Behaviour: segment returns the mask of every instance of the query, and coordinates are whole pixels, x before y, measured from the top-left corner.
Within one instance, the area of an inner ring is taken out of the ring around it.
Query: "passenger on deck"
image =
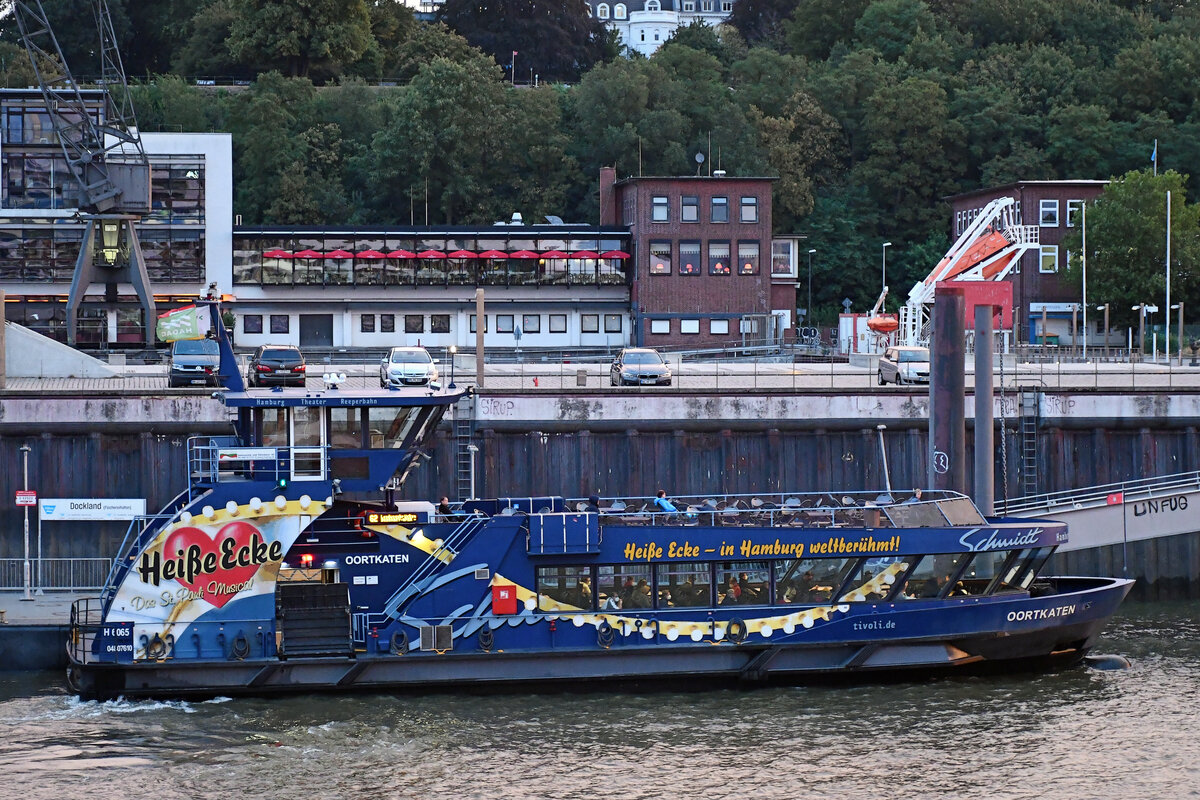
[[[437,506],[436,510],[439,515],[443,517],[449,517],[454,515],[455,513],[451,507],[447,496],[443,496]]]
[[[585,577],[580,579],[580,583],[578,589],[578,601],[577,605],[581,608],[588,609],[592,608],[592,591],[589,578]]]
[[[621,610],[621,602],[615,593],[611,596],[601,592],[599,596],[601,610]]]
[[[666,496],[666,491],[660,488],[657,493],[654,503],[660,510],[669,513],[678,513],[678,509]]]
[[[599,513],[599,496],[594,494],[590,496],[583,510],[587,513]]]
[[[631,576],[626,576],[619,593],[619,599],[623,607],[628,607],[631,601],[631,597],[635,589],[634,582]]]
[[[747,572],[740,572],[738,578],[738,585],[741,591],[738,599],[740,603],[751,604],[758,602],[758,589],[750,585]]]
[[[920,487],[913,488],[913,495],[909,498],[904,501],[904,504],[917,503],[922,502],[922,491]]]

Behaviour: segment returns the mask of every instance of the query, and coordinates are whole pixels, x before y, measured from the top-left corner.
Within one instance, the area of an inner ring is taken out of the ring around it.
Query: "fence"
[[[103,588],[111,562],[110,558],[44,558],[40,560],[30,558],[31,576],[31,588],[44,590],[65,591],[99,590]],[[24,586],[24,558],[2,558],[0,562],[0,590],[22,590]]]

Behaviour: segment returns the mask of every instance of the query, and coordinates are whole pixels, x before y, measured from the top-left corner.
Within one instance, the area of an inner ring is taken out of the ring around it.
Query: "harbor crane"
[[[141,140],[106,0],[92,0],[100,42],[102,106],[87,102],[68,66],[40,0],[8,0],[0,3],[0,18],[8,11],[14,15],[21,39],[32,64],[58,144],[78,188],[78,218],[86,223],[67,301],[68,344],[75,345],[78,310],[91,285],[104,283],[107,303],[116,304],[119,284],[132,285],[145,313],[146,345],[154,345],[155,307],[136,225],[151,209],[149,163]]]

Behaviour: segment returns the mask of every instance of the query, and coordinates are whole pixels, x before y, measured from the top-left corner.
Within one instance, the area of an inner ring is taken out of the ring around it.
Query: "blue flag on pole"
[[[1153,149],[1151,157],[1152,162],[1156,163],[1157,159],[1157,140],[1155,140]]]

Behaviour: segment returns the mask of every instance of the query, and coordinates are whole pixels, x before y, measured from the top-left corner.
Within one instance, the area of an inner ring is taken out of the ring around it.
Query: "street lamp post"
[[[1170,309],[1178,309],[1177,336],[1178,343],[1179,365],[1183,367],[1183,331],[1184,309],[1184,301],[1171,305]],[[1167,345],[1168,359],[1168,363],[1170,362],[1169,349],[1169,330],[1168,331],[1168,341]],[[1167,327],[1169,328],[1169,313],[1167,316]]]
[[[456,389],[455,378],[455,372],[457,348],[456,344],[449,347],[450,364],[451,372],[449,388],[452,389]]]
[[[31,591],[32,573],[30,558],[29,524],[29,506],[24,506],[24,548],[23,577],[24,595],[22,600],[29,601],[33,600]],[[32,448],[27,444],[21,446],[20,451],[22,455],[23,469],[23,491],[29,491],[28,458]]]
[[[470,470],[469,474],[470,486],[470,497],[467,499],[476,499],[475,486],[475,460],[479,447],[473,443],[466,445],[470,455]]]
[[[886,249],[893,245],[890,241],[882,244],[882,271],[881,269],[882,284],[881,288],[885,290],[887,286],[886,279]]]
[[[811,289],[812,287],[812,258],[817,249],[808,249],[808,273],[807,296],[807,303],[806,310],[807,320],[810,325],[813,318]]]
[[[1104,310],[1104,354],[1107,359],[1109,353],[1109,340],[1110,336],[1109,327],[1109,304],[1106,303],[1101,305],[1096,306],[1096,310]]]

